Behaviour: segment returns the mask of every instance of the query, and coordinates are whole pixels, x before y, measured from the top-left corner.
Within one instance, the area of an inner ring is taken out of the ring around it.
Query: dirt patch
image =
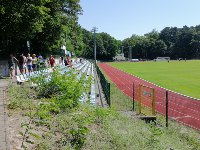
[[[23,133],[25,132],[25,128],[22,128],[21,126],[23,122],[28,121],[28,118],[24,117],[22,117],[21,113],[15,113],[10,116],[9,116],[7,121],[8,125],[8,136],[10,143],[9,141],[10,145],[10,149],[13,150],[19,150],[23,149],[21,147],[23,139],[23,136],[19,133]]]

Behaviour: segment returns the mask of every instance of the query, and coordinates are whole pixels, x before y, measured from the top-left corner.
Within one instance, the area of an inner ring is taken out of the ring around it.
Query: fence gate
[[[138,90],[139,96],[139,113],[142,114],[140,113],[147,115],[149,115],[149,112],[146,111],[146,112],[141,108],[143,107],[147,107],[149,108],[151,112],[150,111],[151,115],[155,116],[153,115],[155,115],[155,92],[154,88],[139,84],[139,92]]]

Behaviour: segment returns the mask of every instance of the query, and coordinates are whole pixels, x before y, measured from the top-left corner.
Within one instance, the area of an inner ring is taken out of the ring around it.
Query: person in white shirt
[[[37,71],[38,66],[37,68],[37,62],[38,64],[37,58],[35,54],[33,54],[32,57],[32,67],[33,71]]]
[[[24,57],[24,72],[26,75],[27,69],[27,60],[26,56],[22,56]]]
[[[28,52],[27,59],[27,64],[29,74],[31,71],[32,73],[32,56],[31,58],[29,53]]]

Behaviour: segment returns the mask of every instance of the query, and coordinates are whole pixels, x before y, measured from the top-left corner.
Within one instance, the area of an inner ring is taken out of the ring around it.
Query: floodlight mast
[[[94,44],[94,58],[96,64],[96,33],[98,29],[97,27],[93,27],[92,32],[93,32]]]
[[[132,58],[132,46],[129,46],[129,60],[133,59]]]
[[[122,52],[120,53],[123,53],[124,46],[122,46]]]

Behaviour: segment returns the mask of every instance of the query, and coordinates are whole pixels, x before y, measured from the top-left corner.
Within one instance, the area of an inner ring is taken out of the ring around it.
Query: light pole
[[[98,29],[97,27],[93,27],[92,31],[94,34],[93,33],[94,43],[94,58],[96,64],[96,33]]]
[[[30,43],[31,42],[27,41],[27,47],[30,55]]]
[[[131,61],[132,57],[132,46],[129,46],[129,58]]]
[[[123,50],[124,46],[122,46],[122,52],[120,53],[123,53]]]

